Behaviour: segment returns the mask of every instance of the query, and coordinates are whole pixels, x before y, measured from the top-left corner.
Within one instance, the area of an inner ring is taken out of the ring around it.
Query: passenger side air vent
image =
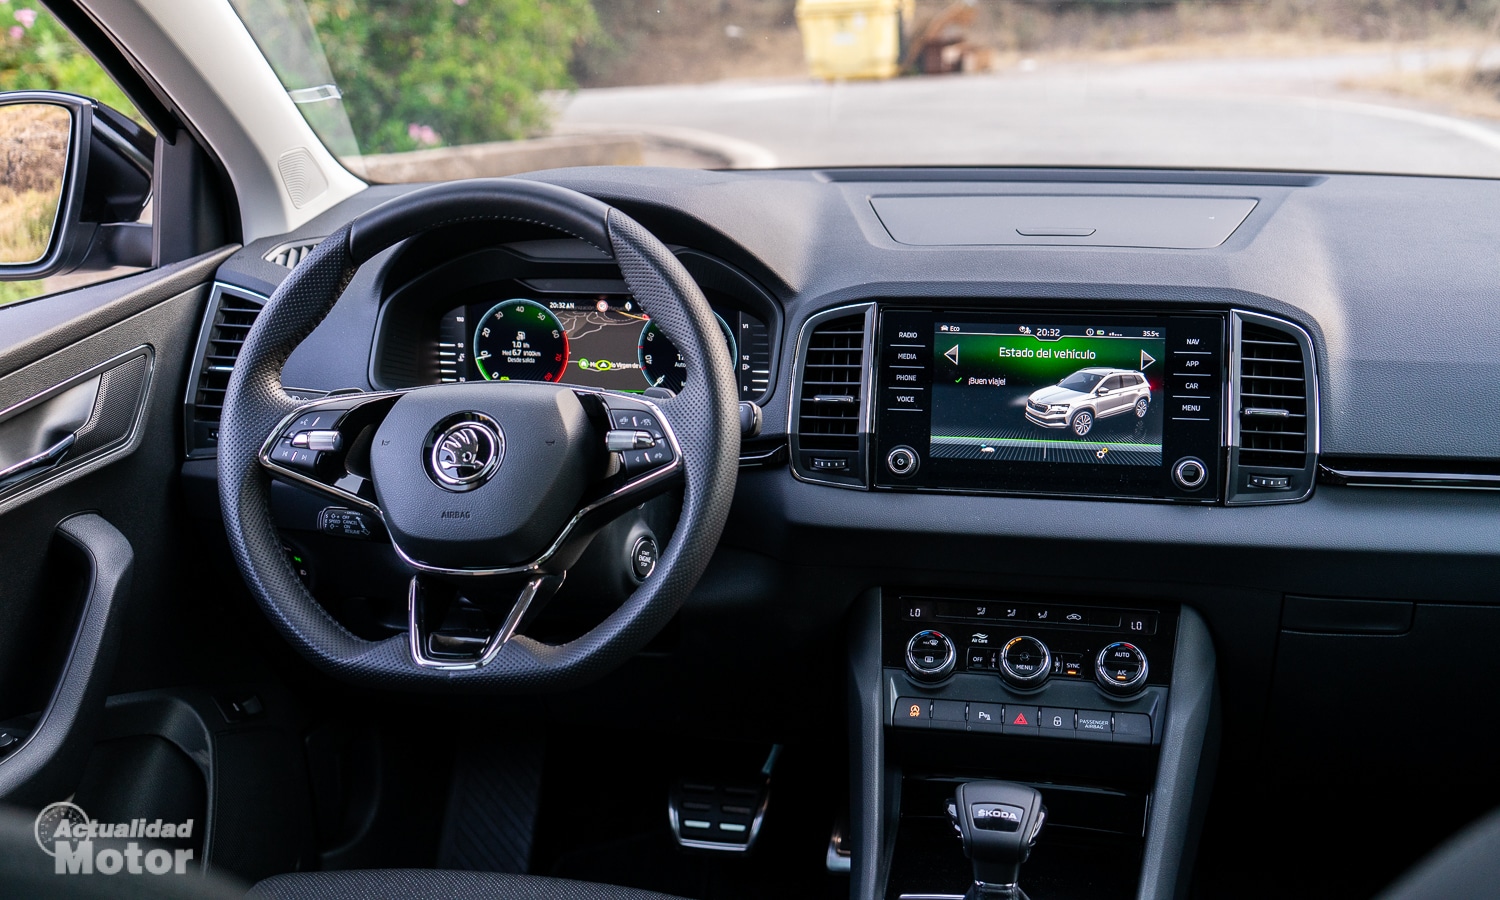
[[[1312,361],[1310,340],[1302,329],[1290,323],[1251,313],[1235,313],[1234,330],[1236,401],[1231,452],[1231,503],[1278,502],[1301,499],[1311,490],[1317,455],[1316,371]]]
[[[866,351],[869,305],[829,311],[812,318],[804,328],[794,395],[792,450],[794,470],[807,481],[862,486],[865,482],[864,452],[867,436],[865,427]]]
[[[283,244],[274,248],[265,255],[264,260],[286,268],[291,269],[301,262],[322,239],[314,239],[312,240]]]
[[[213,455],[217,445],[219,420],[230,375],[246,336],[266,301],[264,297],[223,285],[215,284],[199,341],[196,374],[190,383],[186,400],[187,444],[189,458]]]

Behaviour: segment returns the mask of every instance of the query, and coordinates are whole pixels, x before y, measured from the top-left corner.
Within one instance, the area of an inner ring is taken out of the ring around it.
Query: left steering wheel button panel
[[[271,459],[277,463],[309,473],[315,471],[319,454],[309,449],[294,446],[291,440],[281,439],[271,453]]]

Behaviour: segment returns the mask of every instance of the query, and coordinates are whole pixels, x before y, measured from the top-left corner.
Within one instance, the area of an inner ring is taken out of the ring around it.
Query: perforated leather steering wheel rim
[[[586,195],[544,183],[510,178],[444,184],[418,190],[368,211],[321,242],[272,295],[247,336],[226,390],[218,446],[219,495],[230,546],[247,588],[280,634],[314,665],[341,680],[374,687],[400,689],[459,689],[511,694],[570,689],[603,676],[645,645],[675,614],[705,570],[726,521],[736,479],[739,445],[738,396],[726,350],[711,308],[682,265],[663,244],[626,214]],[[373,642],[350,633],[311,596],[286,558],[270,508],[270,479],[256,457],[271,430],[300,405],[280,384],[280,371],[292,352],[328,314],[362,262],[406,239],[440,227],[482,222],[515,222],[547,227],[582,240],[615,258],[628,288],[683,355],[690,375],[680,394],[658,403],[672,425],[682,452],[683,498],[679,523],[650,578],[593,630],[566,644],[548,645],[517,634],[489,664],[471,669],[433,669],[416,664],[404,634]]]

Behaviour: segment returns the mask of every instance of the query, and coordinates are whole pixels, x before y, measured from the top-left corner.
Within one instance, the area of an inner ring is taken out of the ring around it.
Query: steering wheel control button
[[[1087,710],[1077,710],[1076,715],[1077,726],[1074,736],[1082,739],[1108,742],[1112,740],[1112,732],[1111,713],[1107,711]]]
[[[654,538],[647,536],[641,536],[634,544],[631,554],[631,568],[636,579],[643,581],[654,571],[658,558],[658,547]]]
[[[309,474],[314,473],[318,459],[318,454],[308,449],[294,447],[290,440],[283,439],[277,443],[271,454],[272,461]]]
[[[364,513],[347,508],[329,507],[320,511],[318,519],[318,530],[324,533],[359,539],[368,539],[374,536],[375,528],[369,518]]]
[[[952,672],[956,664],[957,652],[951,640],[941,632],[926,630],[917,633],[909,640],[906,650],[906,665],[908,674],[915,680],[930,683],[943,680]]]
[[[893,723],[894,727],[925,729],[929,728],[929,701],[920,698],[902,697],[897,701],[893,716]]]
[[[1004,645],[999,654],[1000,673],[1003,680],[1014,687],[1022,689],[1036,688],[1046,681],[1051,671],[1051,654],[1046,645],[1036,638],[1026,634],[1012,639]]]
[[[293,435],[291,445],[295,448],[305,448],[316,452],[325,451],[336,451],[342,448],[342,434],[335,430],[312,430],[299,432]]]
[[[626,429],[618,429],[607,432],[605,440],[607,450],[611,452],[621,452],[633,450],[648,449],[656,445],[656,437],[650,432],[642,430]]]
[[[627,474],[637,475],[665,465],[672,461],[673,455],[671,448],[667,444],[663,443],[650,449],[632,450],[621,453],[621,459]]]
[[[1152,740],[1152,724],[1149,715],[1141,713],[1132,713],[1116,712],[1113,717],[1114,723],[1113,742],[1119,744],[1131,743],[1136,744],[1150,744]]]
[[[1144,687],[1149,670],[1149,666],[1145,654],[1138,647],[1128,642],[1118,641],[1105,646],[1098,655],[1096,662],[1096,680],[1103,689],[1112,694],[1125,695],[1136,693]]]
[[[1202,460],[1195,457],[1184,457],[1176,462],[1172,469],[1172,477],[1177,486],[1185,490],[1192,491],[1199,489],[1207,482],[1208,476],[1207,466]]]
[[[440,487],[457,492],[469,491],[483,485],[501,465],[506,449],[504,435],[498,424],[488,417],[475,411],[459,414],[456,421],[442,423],[433,437],[427,460],[429,473]]]
[[[971,819],[976,828],[989,831],[1012,832],[1018,831],[1026,811],[1020,807],[995,803],[972,803],[970,807]]]
[[[920,465],[920,460],[915,450],[907,446],[899,446],[890,451],[886,459],[886,465],[890,472],[899,477],[908,477],[916,472]]]
[[[298,418],[286,431],[286,436],[291,437],[299,433],[316,430],[326,430],[333,429],[348,411],[341,409],[323,409],[318,411],[308,413]]]

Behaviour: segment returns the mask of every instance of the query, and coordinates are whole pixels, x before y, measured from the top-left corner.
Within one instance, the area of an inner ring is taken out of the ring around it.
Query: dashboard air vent
[[[200,341],[196,376],[190,384],[187,398],[188,446],[190,456],[211,455],[217,444],[218,426],[229,378],[246,336],[266,301],[263,297],[217,284],[212,294]]]
[[[1293,335],[1248,322],[1243,325],[1240,354],[1239,461],[1242,466],[1301,469],[1307,465],[1308,445],[1308,383],[1301,345]]]
[[[864,349],[864,316],[854,315],[831,320],[816,326],[809,340],[803,370],[798,429],[802,450],[819,450],[858,451],[860,428]]]
[[[1232,375],[1234,403],[1230,425],[1228,505],[1241,505],[1296,502],[1309,496],[1315,485],[1319,450],[1318,391],[1317,367],[1312,340],[1305,330],[1289,321],[1247,311],[1231,312],[1234,364]]]
[[[864,452],[868,436],[865,424],[866,385],[868,381],[866,343],[869,331],[868,318],[871,306],[831,310],[811,318],[802,332],[794,390],[791,436],[794,472],[807,481],[861,487],[865,486]]]
[[[279,245],[266,254],[264,260],[289,269],[293,268],[317,246],[321,239],[310,240]]]

